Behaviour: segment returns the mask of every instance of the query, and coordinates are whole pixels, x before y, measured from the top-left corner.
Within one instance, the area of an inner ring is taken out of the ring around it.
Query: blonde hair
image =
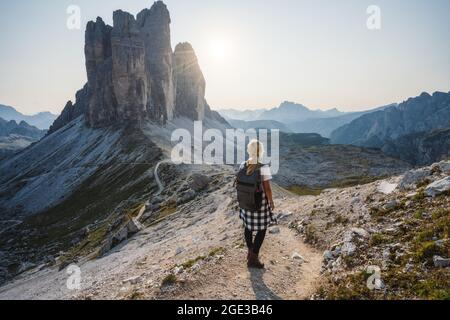
[[[249,175],[253,174],[256,169],[261,162],[262,159],[265,151],[264,150],[264,145],[259,141],[255,139],[251,140],[247,147],[247,151],[249,156],[249,160],[247,162],[247,175]]]

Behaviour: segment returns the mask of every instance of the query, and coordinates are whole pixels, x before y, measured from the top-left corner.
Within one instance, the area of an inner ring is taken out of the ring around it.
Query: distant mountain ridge
[[[15,120],[7,121],[0,117],[0,136],[4,137],[13,134],[25,136],[38,139],[42,137],[44,133],[44,131],[30,125],[24,121],[17,123]]]
[[[365,111],[345,113],[345,114],[335,117],[319,118],[311,119],[295,122],[289,123],[288,126],[291,131],[298,133],[318,133],[324,137],[329,138],[332,132],[340,127],[345,125],[362,116],[363,115],[381,110],[395,105],[397,104],[389,104],[391,105],[384,106],[369,110]]]
[[[257,120],[273,120],[285,123],[296,121],[301,121],[310,119],[321,118],[326,118],[340,116],[346,113],[340,111],[336,109],[332,109],[324,111],[320,110],[312,110],[308,108],[301,104],[298,104],[293,102],[285,101],[279,107],[269,110],[265,111],[259,116]]]
[[[0,159],[13,154],[27,147],[32,143],[37,141],[43,137],[46,132],[35,127],[30,125],[24,121],[17,123],[15,120],[7,121],[0,117]]]
[[[312,110],[302,105],[291,102],[283,102],[280,107],[268,110],[269,109],[243,110],[230,109],[218,110],[220,114],[236,127],[249,129],[253,125],[259,128],[262,124],[266,128],[270,129],[275,128],[285,132],[306,133],[317,133],[328,139],[332,132],[342,126],[347,124],[365,114],[375,112],[398,104],[392,104],[364,111],[354,112],[342,112],[335,108],[326,111],[318,110]]]
[[[331,142],[335,144],[346,144],[369,147],[381,148],[387,141],[396,139],[409,134],[445,128],[450,126],[450,93],[436,92],[432,95],[423,92],[420,96],[414,98],[410,98],[397,106],[393,106],[383,110],[368,114],[362,116],[348,124],[334,131],[331,135]]]
[[[14,108],[10,106],[2,105],[0,103],[0,117],[7,121],[14,120],[17,122],[25,121],[25,122],[42,130],[47,130],[51,125],[58,116],[48,112],[41,112],[37,114],[33,115],[25,115],[19,112]]]

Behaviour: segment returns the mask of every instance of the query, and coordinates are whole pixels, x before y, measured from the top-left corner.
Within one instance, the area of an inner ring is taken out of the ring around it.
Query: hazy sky
[[[337,107],[343,110],[357,110],[399,101],[422,92],[450,91],[450,0],[397,0],[393,1],[375,0],[290,0],[166,0],[172,19],[172,44],[188,40],[194,46],[207,81],[207,99],[214,109],[273,107],[285,100],[295,101],[310,107],[325,109]],[[135,0],[14,0],[1,0],[0,5],[0,103],[14,106],[22,112],[30,114],[45,110],[60,112],[63,107],[86,82],[84,59],[84,28],[87,21],[99,16],[111,24],[113,11],[120,8],[135,14],[145,7],[150,7],[153,1]],[[72,4],[81,7],[81,30],[67,30],[67,7]],[[381,30],[369,30],[366,25],[368,6],[373,4],[381,8]]]

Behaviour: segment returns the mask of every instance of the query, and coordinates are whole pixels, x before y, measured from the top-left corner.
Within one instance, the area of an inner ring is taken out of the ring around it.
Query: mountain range
[[[19,112],[14,108],[10,106],[0,105],[0,118],[9,121],[13,120],[19,123],[19,122],[24,121],[31,125],[36,127],[42,130],[48,130],[50,126],[58,116],[48,112],[42,112],[35,115],[25,115]]]
[[[384,109],[393,105],[384,106],[366,111],[354,112],[341,112],[337,108],[324,111],[320,110],[312,110],[302,105],[291,102],[283,102],[279,107],[268,110],[264,109],[250,110],[241,111],[233,109],[226,109],[218,111],[227,121],[235,127],[246,129],[246,128],[259,127],[264,123],[267,129],[278,129],[285,132],[306,133],[318,133],[324,137],[329,138],[332,132],[336,129],[356,119],[365,114]]]
[[[30,125],[24,121],[17,123],[15,120],[7,121],[0,117],[0,160],[17,152],[22,149],[26,148],[31,144],[38,141],[45,135],[45,131]]]
[[[331,143],[336,144],[347,144],[381,149],[391,155],[408,160],[414,164],[428,164],[448,157],[449,152],[448,145],[448,137],[445,133],[450,127],[450,93],[436,92],[432,95],[423,92],[420,96],[408,99],[397,106],[392,106],[379,111],[364,115],[337,129],[331,135]]]

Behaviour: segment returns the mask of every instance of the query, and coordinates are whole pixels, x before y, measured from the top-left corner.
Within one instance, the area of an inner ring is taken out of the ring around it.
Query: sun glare
[[[222,61],[229,59],[232,53],[232,47],[231,43],[227,40],[225,39],[221,39],[217,38],[211,42],[210,47],[211,54],[214,59]]]

